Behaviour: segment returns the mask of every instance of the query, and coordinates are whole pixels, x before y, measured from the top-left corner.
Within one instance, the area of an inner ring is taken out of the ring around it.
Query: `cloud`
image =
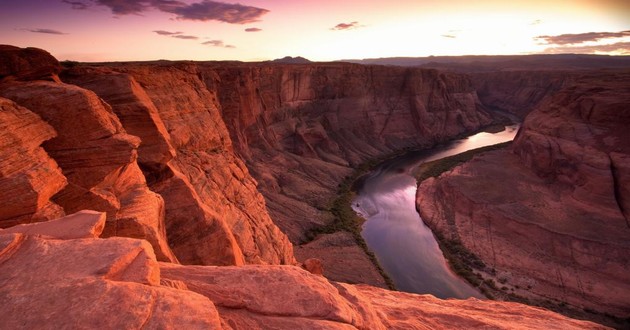
[[[625,55],[630,55],[630,42],[617,42],[619,43],[607,44],[603,45],[571,46],[567,46],[553,47],[545,49],[542,53],[555,54],[565,54],[569,53],[582,54],[610,53]]]
[[[59,35],[63,35],[68,34],[57,30],[49,29],[45,29],[39,28],[37,29],[20,29],[23,31],[31,32],[35,33],[52,34]]]
[[[196,36],[188,35],[182,35],[178,34],[176,35],[172,35],[173,39],[174,38],[189,40],[195,40],[200,39]]]
[[[168,10],[162,9],[161,10],[176,14],[178,19],[204,21],[215,20],[235,24],[244,24],[258,21],[260,17],[270,11],[265,9],[237,4],[231,4],[207,0],[201,2],[188,5],[174,6],[169,7]]]
[[[237,48],[233,45],[225,45],[223,41],[221,40],[211,40],[200,43],[203,45],[218,47],[231,48]]]
[[[586,42],[594,42],[603,39],[619,38],[626,37],[630,36],[630,30],[618,32],[592,32],[576,34],[565,34],[554,36],[538,36],[533,39],[538,40],[542,43],[540,44],[559,45],[578,44]]]
[[[153,32],[157,33],[159,35],[170,36],[175,35],[179,35],[183,33],[184,32],[173,32],[162,30],[155,30],[151,32]]]
[[[542,23],[543,21],[539,19],[537,19],[533,21],[528,25],[538,25]]]
[[[335,26],[336,27],[331,28],[331,30],[348,30],[355,29],[363,26],[356,22],[358,21],[354,21],[350,23],[340,23]]]
[[[151,32],[153,32],[159,35],[164,36],[169,36],[173,38],[175,38],[187,40],[195,40],[199,39],[199,37],[191,35],[184,35],[183,32],[179,31],[174,32],[163,30],[155,30]]]
[[[441,35],[442,37],[449,38],[457,38],[457,36],[455,35],[448,34],[445,34]]]
[[[175,15],[177,19],[199,21],[209,21],[214,20],[234,24],[244,24],[259,21],[260,17],[269,12],[269,10],[256,7],[238,4],[232,4],[209,0],[203,0],[191,4],[176,0],[89,0],[98,5],[107,7],[116,15],[139,15],[152,9],[157,10]],[[69,4],[75,9],[86,9],[90,4],[87,0],[77,1],[62,0],[62,2]]]
[[[253,28],[246,28],[245,31],[248,32],[259,32],[263,30],[259,28],[251,27]]]
[[[87,9],[90,5],[90,4],[80,1],[76,1],[62,0],[63,3],[70,4],[72,7],[72,9],[79,10],[83,10]]]

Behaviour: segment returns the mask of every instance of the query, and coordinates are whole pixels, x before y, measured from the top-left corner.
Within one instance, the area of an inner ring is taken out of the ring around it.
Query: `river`
[[[413,170],[422,163],[450,156],[469,150],[512,140],[518,131],[518,125],[513,125],[498,133],[480,133],[425,151],[412,153],[386,161],[362,178],[357,190],[356,196],[352,204],[355,211],[366,220],[362,229],[362,235],[371,251],[375,254],[381,266],[394,282],[398,290],[415,293],[430,294],[440,298],[465,298],[472,297],[483,298],[482,294],[451,271],[431,231],[424,223],[416,211],[415,198],[417,187],[416,181],[412,174]]]

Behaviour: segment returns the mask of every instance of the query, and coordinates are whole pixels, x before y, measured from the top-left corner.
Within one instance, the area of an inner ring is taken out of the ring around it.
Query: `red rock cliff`
[[[427,224],[451,238],[456,238],[498,272],[498,278],[517,288],[516,293],[538,299],[550,299],[583,308],[625,317],[629,317],[630,285],[630,226],[628,220],[630,173],[630,150],[628,146],[630,121],[630,72],[584,74],[574,77],[566,87],[544,102],[527,117],[510,151],[498,151],[484,154],[440,177],[423,182],[419,187],[417,202],[419,211]]]

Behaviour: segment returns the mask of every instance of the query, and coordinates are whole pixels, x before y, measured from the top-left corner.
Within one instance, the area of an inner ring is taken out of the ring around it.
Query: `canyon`
[[[355,239],[343,232],[320,235],[310,242],[309,232],[333,222],[330,205],[339,184],[363,163],[406,150],[427,148],[503,120],[493,110],[501,109],[522,118],[535,107],[534,115],[552,103],[567,88],[575,88],[576,74],[564,72],[505,72],[472,74],[431,69],[338,63],[283,64],[277,63],[199,62],[60,63],[44,50],[0,45],[0,188],[1,289],[5,326],[59,326],[130,327],[261,328],[442,328],[465,327],[544,328],[550,323],[563,328],[603,328],[595,323],[574,320],[546,310],[515,303],[476,300],[449,300],[385,290],[382,276]],[[588,184],[571,196],[597,214],[600,201],[604,202],[612,224],[598,228],[601,239],[593,246],[577,240],[575,250],[591,250],[590,259],[575,262],[612,264],[610,287],[623,280],[624,232],[608,233],[619,228],[609,195]],[[624,210],[628,210],[625,187],[627,150],[608,150],[615,180],[608,178]],[[517,151],[538,170],[549,178],[557,163],[531,149],[542,148],[534,133]],[[607,98],[591,100],[593,111],[583,114],[600,124],[616,121],[617,112],[607,112]],[[601,311],[624,315],[617,302],[629,291],[621,289]],[[322,260],[324,277],[298,267],[312,264],[315,257]],[[579,305],[579,299],[559,295],[546,283],[543,290],[569,303]],[[567,180],[561,187],[570,186],[577,174],[568,170],[554,175]],[[621,246],[607,260],[596,259],[617,243]],[[428,201],[437,211],[452,197],[445,195],[443,201]],[[602,134],[601,145],[619,145],[619,141],[608,141]],[[593,191],[602,198],[584,204]],[[603,163],[596,162],[595,173],[601,174]],[[485,259],[488,255],[470,248]]]

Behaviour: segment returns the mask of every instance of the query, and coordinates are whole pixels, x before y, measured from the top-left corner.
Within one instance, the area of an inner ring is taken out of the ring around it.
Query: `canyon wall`
[[[530,111],[538,106],[548,97],[555,94],[559,90],[569,81],[573,73],[566,71],[535,71],[511,70],[509,71],[494,71],[470,73],[471,80],[481,102],[490,109],[510,113],[523,120]]]
[[[286,237],[273,223],[266,210],[264,201],[243,162],[234,154],[229,136],[212,95],[197,77],[194,67],[154,66],[150,75],[144,66],[134,67],[136,76],[103,68],[84,68],[64,72],[63,81],[57,75],[62,69],[54,58],[41,50],[23,50],[13,47],[6,48],[0,85],[3,111],[2,125],[16,132],[6,132],[1,141],[10,149],[2,149],[9,154],[21,153],[14,158],[23,162],[6,161],[0,185],[22,189],[24,196],[13,195],[12,199],[25,201],[2,214],[2,227],[43,220],[84,209],[91,209],[106,212],[107,218],[104,235],[143,238],[151,243],[159,260],[189,264],[238,265],[246,263],[295,263],[292,247]],[[15,116],[21,112],[25,123],[16,122]],[[32,51],[39,51],[39,56],[31,57]],[[20,190],[11,190],[7,194],[16,194]]]
[[[630,299],[630,227],[628,214],[630,195],[630,149],[628,144],[630,121],[630,71],[584,73],[573,76],[564,88],[542,102],[526,119],[512,147],[508,150],[485,153],[441,176],[421,183],[417,195],[418,210],[427,224],[448,238],[458,240],[496,271],[495,278],[519,295],[538,301],[548,300],[626,318],[630,315],[629,303]]]
[[[267,204],[273,219],[295,244],[303,241],[305,232],[312,228],[325,224],[330,216],[326,211],[339,183],[360,163],[408,148],[427,147],[477,129],[492,122],[490,116],[484,111],[467,76],[424,69],[360,65],[343,63],[323,63],[304,65],[226,65],[205,67],[204,80],[209,89],[217,91],[223,116],[237,151],[243,158],[259,183],[259,188],[267,200]]]

